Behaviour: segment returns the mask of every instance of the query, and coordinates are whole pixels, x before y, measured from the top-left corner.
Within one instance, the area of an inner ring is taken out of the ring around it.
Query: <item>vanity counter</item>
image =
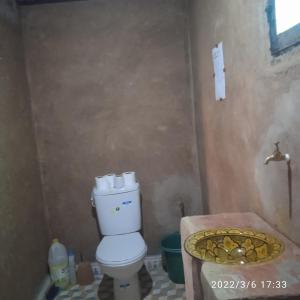
[[[182,253],[183,257],[187,300],[212,300],[257,299],[300,299],[300,248],[284,236],[275,230],[261,218],[253,213],[223,213],[223,214],[186,217],[182,218],[181,223]],[[218,227],[237,227],[244,228],[251,227],[257,230],[271,234],[281,240],[285,246],[285,250],[279,257],[271,261],[254,265],[224,265],[207,262],[202,263],[197,259],[191,257],[184,249],[184,240],[191,234],[201,230],[211,229]]]

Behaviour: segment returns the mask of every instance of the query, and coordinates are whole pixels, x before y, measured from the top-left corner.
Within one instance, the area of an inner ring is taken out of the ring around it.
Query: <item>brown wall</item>
[[[95,219],[92,215],[89,200],[94,176],[113,172],[119,173],[128,170],[135,170],[140,181],[143,198],[144,233],[151,253],[158,252],[160,236],[178,229],[180,216],[177,201],[185,200],[187,213],[201,213],[201,201],[193,135],[185,41],[186,35],[184,1],[178,0],[115,0],[92,0],[75,2],[23,7],[23,21],[26,56],[43,183],[51,233],[61,238],[66,243],[93,260],[99,239]]]
[[[198,138],[204,199],[208,201],[210,213],[237,211],[255,211],[269,222],[296,242],[300,244],[300,221],[298,217],[300,212],[300,175],[299,171],[300,155],[300,48],[298,47],[276,59],[271,56],[268,32],[268,24],[265,11],[266,1],[219,0],[193,1],[191,3],[191,46],[195,93],[195,106]],[[215,102],[214,95],[213,68],[211,58],[211,50],[214,45],[223,40],[226,72],[227,98],[224,102]],[[287,166],[284,162],[272,162],[267,166],[263,165],[265,157],[272,153],[275,141],[280,141],[281,151],[290,153],[292,161],[293,199],[293,219],[289,219],[289,208]]]
[[[43,206],[43,202],[36,153],[36,148],[32,125],[27,83],[25,73],[23,51],[20,26],[18,22],[18,14],[13,1],[1,1],[0,6],[0,129],[0,272],[1,276],[0,285],[0,299],[9,299],[13,300],[22,299],[33,299],[34,290],[46,274],[46,261],[48,241]]]

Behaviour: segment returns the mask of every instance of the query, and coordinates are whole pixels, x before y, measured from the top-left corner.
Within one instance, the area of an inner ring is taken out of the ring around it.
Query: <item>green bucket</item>
[[[161,241],[161,246],[163,250],[163,254],[165,257],[166,262],[166,266],[169,278],[175,283],[180,284],[184,284],[184,276],[182,256],[181,249],[181,237],[179,233],[178,232],[167,236]]]

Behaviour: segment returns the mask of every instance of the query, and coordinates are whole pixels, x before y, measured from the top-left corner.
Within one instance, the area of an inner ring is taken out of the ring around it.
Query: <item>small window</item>
[[[277,56],[295,46],[300,45],[300,0],[268,0],[268,5],[266,11],[268,16],[269,26],[270,39],[271,43],[271,51],[272,55]]]

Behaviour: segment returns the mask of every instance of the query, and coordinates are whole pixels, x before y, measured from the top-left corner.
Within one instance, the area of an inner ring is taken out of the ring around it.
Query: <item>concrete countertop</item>
[[[187,300],[208,300],[261,299],[300,299],[300,248],[284,236],[279,233],[258,216],[253,213],[222,213],[224,214],[184,217],[181,221],[182,252],[183,256]],[[234,266],[224,265],[207,262],[202,263],[198,260],[190,256],[184,249],[183,245],[185,240],[189,235],[198,231],[212,228],[225,227],[250,227],[264,232],[269,233],[278,238],[285,244],[285,249],[282,255],[271,261],[255,265],[243,266]],[[220,285],[224,285],[224,281],[234,281],[235,283],[243,281],[247,282],[251,282],[255,281],[256,287],[241,288],[239,283],[237,288],[212,288],[212,281],[220,281]],[[284,286],[281,282],[286,281],[287,287],[276,288],[276,281],[281,281],[277,285]],[[268,281],[271,281],[270,287]]]

